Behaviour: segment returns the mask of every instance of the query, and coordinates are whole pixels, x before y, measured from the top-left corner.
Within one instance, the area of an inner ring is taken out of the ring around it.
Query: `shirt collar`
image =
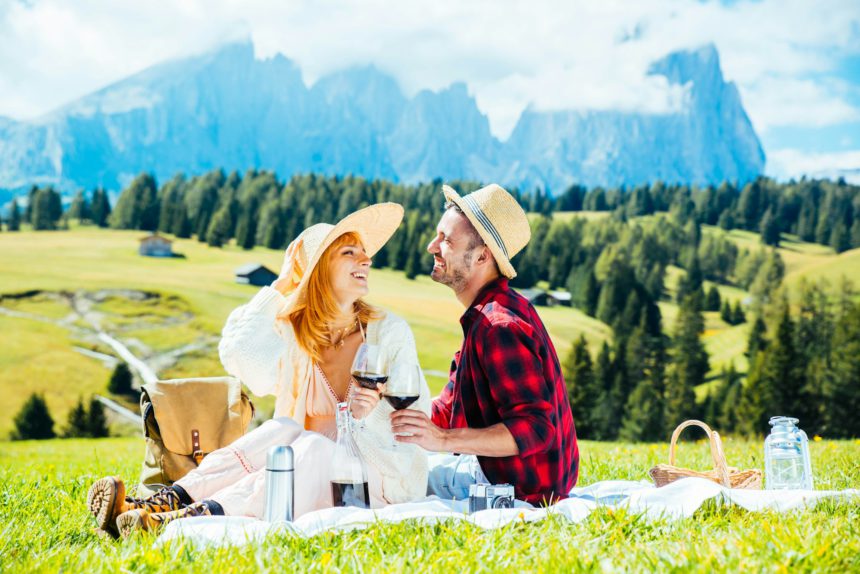
[[[475,316],[480,313],[484,305],[488,302],[498,293],[507,290],[508,286],[508,277],[500,276],[483,286],[469,307],[459,319],[465,331],[472,321]]]

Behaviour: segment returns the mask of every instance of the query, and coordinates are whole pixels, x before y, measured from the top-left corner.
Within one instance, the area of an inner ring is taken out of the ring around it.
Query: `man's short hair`
[[[469,243],[467,247],[469,251],[486,243],[483,240],[477,230],[459,206],[452,201],[447,201],[444,206],[446,211],[449,209],[453,209],[465,218],[468,224],[469,236]]]

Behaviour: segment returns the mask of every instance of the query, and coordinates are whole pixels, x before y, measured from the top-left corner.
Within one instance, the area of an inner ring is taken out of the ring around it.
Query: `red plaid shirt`
[[[556,352],[543,324],[533,306],[524,298],[509,287],[507,279],[501,278],[486,286],[461,318],[464,340],[452,363],[448,383],[432,406],[432,421],[442,428],[485,428],[501,422],[508,428],[519,448],[519,455],[504,457],[478,457],[483,472],[493,484],[509,483],[515,486],[517,498],[536,504],[564,498],[577,481],[579,457],[576,435],[565,384]]]

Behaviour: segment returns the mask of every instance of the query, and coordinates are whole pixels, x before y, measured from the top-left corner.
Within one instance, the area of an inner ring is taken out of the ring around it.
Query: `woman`
[[[393,234],[402,219],[403,207],[392,203],[374,205],[350,214],[336,225],[318,224],[303,231],[288,247],[279,279],[229,316],[218,350],[226,371],[243,381],[255,395],[276,395],[274,418],[231,444],[208,455],[196,470],[145,500],[126,497],[123,483],[113,476],[99,480],[89,489],[88,506],[101,528],[126,535],[138,529],[155,530],[170,520],[183,517],[217,514],[263,517],[265,492],[265,459],[268,448],[277,444],[291,444],[295,453],[296,477],[295,516],[332,505],[329,476],[336,437],[335,406],[350,397],[352,417],[361,421],[352,434],[368,466],[371,505],[375,507],[422,498],[426,494],[427,462],[423,449],[403,443],[394,448],[389,419],[392,408],[379,398],[383,389],[371,390],[357,386],[349,373],[356,351],[364,339],[379,344],[391,363],[418,363],[413,335],[406,322],[361,300],[367,294],[371,258]],[[421,396],[412,407],[429,412],[429,391],[423,379]]]

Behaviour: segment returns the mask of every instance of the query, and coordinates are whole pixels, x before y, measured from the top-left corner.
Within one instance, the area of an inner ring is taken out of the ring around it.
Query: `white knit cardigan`
[[[291,324],[276,318],[289,300],[272,287],[263,287],[248,304],[239,307],[231,313],[223,330],[219,348],[220,359],[227,372],[241,380],[257,396],[273,394],[276,398],[274,417],[288,416],[305,427],[307,393],[313,377],[313,361],[298,345]],[[353,436],[365,460],[376,468],[382,476],[383,497],[390,503],[399,503],[423,498],[426,494],[428,469],[426,452],[418,446],[400,443],[394,448],[389,416],[393,409],[386,401],[380,401],[372,412],[354,426]],[[387,311],[382,318],[370,323],[366,331],[367,340],[379,344],[392,362],[418,362],[413,333],[405,321]],[[410,407],[430,414],[430,395],[423,377],[420,398]]]

